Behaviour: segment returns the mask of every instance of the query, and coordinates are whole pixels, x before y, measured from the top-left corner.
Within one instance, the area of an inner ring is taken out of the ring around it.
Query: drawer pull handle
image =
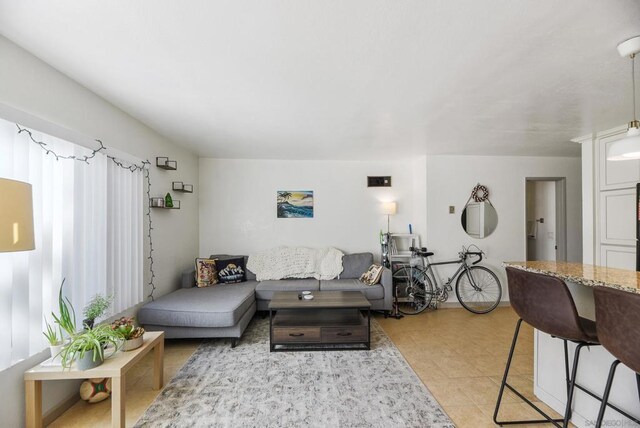
[[[300,337],[304,336],[304,333],[289,333],[289,336],[294,337]]]
[[[350,336],[353,334],[350,332],[340,332],[336,334],[339,336]]]

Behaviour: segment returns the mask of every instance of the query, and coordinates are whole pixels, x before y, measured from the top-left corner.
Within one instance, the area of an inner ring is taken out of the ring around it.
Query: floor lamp
[[[391,215],[395,215],[397,211],[397,206],[395,201],[393,202],[387,202],[383,203],[382,208],[383,214],[387,215],[387,234],[391,233],[390,232],[389,223],[390,225],[390,217]]]
[[[0,252],[12,252],[32,250],[35,248],[34,236],[33,217],[32,186],[27,183],[10,179],[0,178]]]
[[[386,249],[383,253],[383,264],[388,263],[388,267],[392,268],[391,259],[391,250],[390,227],[390,216],[397,214],[397,205],[395,201],[390,202],[386,202],[382,204],[382,213],[387,215],[387,224],[386,245]],[[404,316],[399,312],[398,308],[397,297],[397,291],[394,285],[393,290],[393,307],[390,313],[385,313],[385,317],[390,316],[399,319]]]

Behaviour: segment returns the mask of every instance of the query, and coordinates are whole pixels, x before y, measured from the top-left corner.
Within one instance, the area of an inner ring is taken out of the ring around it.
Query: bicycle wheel
[[[472,266],[460,274],[456,282],[456,294],[459,301],[464,308],[473,313],[480,314],[484,314],[490,312],[497,307],[500,301],[502,293],[502,289],[499,279],[492,271],[485,267],[481,266]]]
[[[419,314],[429,307],[433,298],[433,287],[430,279],[424,272],[416,268],[404,267],[394,273],[393,278],[397,299],[398,309],[402,314],[409,315]]]

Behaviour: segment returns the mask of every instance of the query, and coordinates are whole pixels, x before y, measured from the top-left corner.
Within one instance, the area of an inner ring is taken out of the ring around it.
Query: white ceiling
[[[403,0],[215,0],[148,0],[126,1],[82,0],[0,0],[0,33],[175,142],[186,145],[202,156],[229,158],[330,159],[377,159],[415,154],[579,155],[579,148],[568,139],[626,123],[630,117],[630,62],[617,56],[616,43],[640,33],[640,0]]]

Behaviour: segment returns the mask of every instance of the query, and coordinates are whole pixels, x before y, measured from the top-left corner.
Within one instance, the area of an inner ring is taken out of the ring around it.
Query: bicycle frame
[[[427,259],[426,262],[425,271],[429,273],[434,282],[435,289],[443,288],[451,285],[456,277],[463,271],[467,271],[468,267],[464,259],[458,259],[460,260],[448,261],[436,262],[430,263]],[[460,264],[460,265],[454,274],[450,278],[447,282],[443,284],[443,287],[440,287],[438,283],[437,278],[433,270],[433,266],[447,265],[449,264]]]
[[[421,257],[424,264],[424,269],[417,267],[410,267],[420,270],[430,277],[435,288],[434,294],[439,295],[443,290],[448,291],[452,288],[451,286],[455,279],[462,273],[468,271],[469,267],[466,260],[466,255],[465,257],[454,260],[435,262],[429,262],[428,258],[424,257]],[[441,286],[433,269],[433,266],[449,265],[450,264],[461,264],[448,281]],[[472,286],[476,289],[475,281],[472,276],[469,276],[469,280]]]

